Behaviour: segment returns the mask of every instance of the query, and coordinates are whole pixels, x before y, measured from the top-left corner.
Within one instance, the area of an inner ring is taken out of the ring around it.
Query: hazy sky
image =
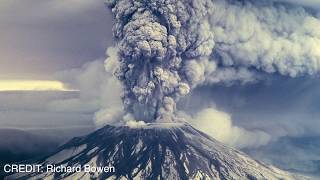
[[[0,78],[23,78],[48,79],[54,72],[75,67],[79,67],[85,62],[104,57],[106,47],[112,43],[112,35],[111,31],[112,25],[112,20],[111,16],[106,9],[102,0],[95,0],[91,1],[83,0],[73,0],[63,1],[53,0],[49,1],[39,0],[2,0],[0,7],[0,22],[1,26],[0,31]]]

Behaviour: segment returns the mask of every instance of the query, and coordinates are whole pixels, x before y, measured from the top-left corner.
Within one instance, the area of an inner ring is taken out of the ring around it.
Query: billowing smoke
[[[237,126],[233,124],[232,119],[230,115],[224,112],[220,111],[213,107],[205,108],[200,111],[193,116],[190,116],[186,114],[182,115],[188,122],[196,128],[204,132],[213,137],[219,141],[234,147],[238,148],[242,148],[246,147],[253,148],[262,146],[268,144],[271,140],[272,136],[260,130],[256,130],[250,131],[243,128]]]
[[[320,71],[320,20],[314,15],[303,8],[287,4],[275,3],[271,1],[234,0],[107,0],[107,4],[115,15],[114,35],[118,43],[119,67],[115,74],[120,80],[124,87],[123,101],[126,109],[135,119],[148,122],[157,121],[169,121],[176,120],[176,101],[187,94],[198,85],[206,83],[220,83],[239,82],[244,83],[257,80],[260,73],[274,73],[294,77],[307,74],[314,75]]]

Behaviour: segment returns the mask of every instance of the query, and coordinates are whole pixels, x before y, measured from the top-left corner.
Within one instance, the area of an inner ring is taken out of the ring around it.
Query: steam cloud
[[[135,119],[147,122],[158,121],[176,121],[176,101],[190,92],[196,86],[206,83],[228,83],[236,81],[243,83],[254,81],[258,79],[260,73],[276,73],[287,76],[294,77],[307,74],[314,75],[320,71],[320,51],[319,47],[320,41],[320,20],[314,15],[303,8],[269,1],[233,0],[143,0],[139,1],[127,0],[107,0],[106,4],[111,8],[115,16],[114,35],[118,42],[118,59],[120,64],[115,74],[120,80],[124,87],[123,100],[126,111],[132,114]]]
[[[259,147],[265,145],[269,143],[271,139],[270,135],[262,131],[258,130],[253,131],[249,131],[240,127],[236,126],[232,124],[232,120],[230,115],[224,112],[216,110],[215,108],[207,108],[202,110],[192,117],[185,115],[185,119],[192,125],[198,129],[210,135],[221,142],[225,143],[231,146],[239,148],[250,147],[250,148]]]

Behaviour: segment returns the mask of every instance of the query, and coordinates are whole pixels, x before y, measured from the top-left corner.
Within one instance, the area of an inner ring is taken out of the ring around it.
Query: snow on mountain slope
[[[7,179],[85,179],[162,179],[202,179],[227,180],[231,179],[240,180],[259,180],[265,179],[270,180],[283,179],[288,180],[301,179],[305,179],[303,176],[294,175],[289,173],[253,160],[244,153],[228,147],[187,124],[180,124],[179,123],[164,126],[157,124],[151,124],[136,128],[132,128],[125,126],[107,126],[87,136],[75,138],[60,148],[54,153],[47,157],[33,162],[34,163],[62,165],[77,167],[87,165],[94,167],[114,166],[116,172],[86,172],[82,170],[81,172],[59,173],[46,172],[26,174],[15,174]]]

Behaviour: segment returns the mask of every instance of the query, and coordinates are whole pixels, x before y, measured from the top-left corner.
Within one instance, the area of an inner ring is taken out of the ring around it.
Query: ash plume
[[[123,101],[126,111],[131,114],[135,119],[147,122],[158,121],[173,121],[177,119],[175,115],[177,100],[186,95],[194,88],[199,85],[209,83],[228,83],[237,81],[243,83],[254,81],[259,78],[259,72],[272,73],[293,77],[304,75],[314,75],[318,73],[320,68],[320,21],[315,15],[303,8],[283,3],[275,3],[271,1],[230,0],[107,0],[106,4],[111,8],[115,18],[114,35],[118,43],[118,54],[119,66],[115,74],[124,85]]]

